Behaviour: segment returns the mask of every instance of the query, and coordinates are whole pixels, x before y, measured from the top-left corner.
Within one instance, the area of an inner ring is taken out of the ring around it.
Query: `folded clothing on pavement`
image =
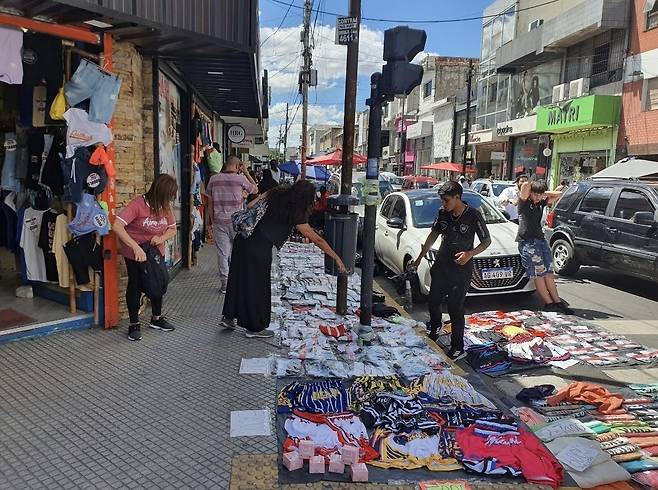
[[[278,397],[278,413],[289,413],[295,410],[299,410],[311,413],[336,413],[347,412],[349,405],[349,400],[347,392],[339,380],[326,380],[306,383],[292,382],[281,390]]]
[[[602,413],[610,413],[622,407],[624,399],[621,395],[609,392],[607,389],[595,384],[583,382],[574,382],[554,395],[548,398],[548,404],[554,406],[565,400],[589,403],[597,406],[598,411]]]

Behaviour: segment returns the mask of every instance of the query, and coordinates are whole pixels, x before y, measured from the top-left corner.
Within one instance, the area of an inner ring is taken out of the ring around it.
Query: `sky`
[[[429,54],[449,56],[479,57],[482,20],[477,20],[448,23],[405,24],[405,20],[438,20],[480,16],[483,9],[494,0],[362,0],[362,17],[396,20],[400,22],[362,21],[359,48],[359,75],[357,99],[357,110],[365,109],[365,100],[369,94],[369,80],[372,72],[381,71],[384,30],[400,25],[424,29],[427,33],[427,41],[424,52],[418,56],[417,60]],[[279,128],[285,126],[286,102],[289,103],[290,118],[294,118],[289,130],[288,147],[297,147],[300,142],[302,111],[298,107],[302,97],[298,93],[297,78],[302,63],[300,35],[303,21],[302,0],[259,0],[261,55],[263,68],[268,70],[272,99],[269,123],[269,146],[276,147],[279,136]],[[347,15],[349,0],[314,0],[314,9],[321,12],[313,12],[311,18],[313,38],[313,67],[318,70],[318,86],[309,89],[309,124],[333,124],[342,125],[345,82],[346,47],[334,45],[336,14]]]

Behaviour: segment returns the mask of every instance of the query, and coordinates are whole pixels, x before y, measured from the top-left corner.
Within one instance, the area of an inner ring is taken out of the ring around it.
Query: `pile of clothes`
[[[446,371],[421,376],[406,383],[396,375],[383,377],[359,376],[350,383],[339,380],[327,380],[290,383],[281,390],[278,397],[278,412],[288,414],[284,424],[286,435],[283,452],[294,451],[303,439],[313,440],[317,454],[328,459],[347,445],[358,446],[361,461],[375,467],[413,470],[424,467],[432,471],[450,471],[462,469],[479,475],[523,477],[528,481],[557,488],[563,480],[562,469],[557,460],[531,432],[519,426],[515,420],[505,416],[464,378]]]
[[[465,345],[469,354],[467,361],[475,369],[486,374],[502,374],[515,365],[530,366],[549,365],[562,368],[566,368],[579,362],[584,362],[594,366],[616,366],[655,363],[658,359],[658,350],[650,349],[634,343],[622,336],[609,332],[576,318],[556,313],[522,311],[507,313],[499,311],[491,311],[468,316],[465,337]]]
[[[635,385],[638,397],[625,397],[593,383],[575,382],[556,392],[552,385],[542,385],[522,390],[516,397],[530,406],[512,410],[546,445],[581,489],[632,480],[655,489],[650,483],[658,482],[658,462],[653,457],[658,455],[658,414],[655,409],[658,405],[652,396],[651,385],[643,392],[644,385]]]

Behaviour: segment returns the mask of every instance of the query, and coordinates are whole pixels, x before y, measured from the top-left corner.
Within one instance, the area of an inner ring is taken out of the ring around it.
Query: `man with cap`
[[[505,188],[496,199],[496,204],[503,206],[505,211],[509,216],[510,221],[519,224],[518,203],[519,194],[523,184],[528,181],[528,176],[525,174],[519,174],[515,180],[515,185]]]

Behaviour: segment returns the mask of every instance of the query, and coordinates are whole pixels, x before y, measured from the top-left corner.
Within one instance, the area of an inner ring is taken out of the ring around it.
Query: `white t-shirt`
[[[505,188],[501,193],[496,199],[496,203],[504,206],[505,211],[509,214],[511,220],[518,219],[518,204],[513,204],[513,203],[518,203],[518,190],[516,185],[509,187]],[[504,202],[508,200],[514,202]]]
[[[43,215],[45,211],[41,211],[30,208],[26,208],[24,215],[23,223],[19,245],[23,249],[26,265],[28,280],[46,282],[48,281],[46,271],[45,259],[43,251],[38,245],[39,238]]]
[[[89,146],[98,143],[102,143],[107,146],[112,142],[113,138],[111,130],[104,124],[89,121],[89,117],[86,111],[75,108],[71,108],[65,112],[63,116],[67,123],[67,131],[66,138],[67,148],[66,157],[69,158],[73,156],[76,148],[82,146]]]

